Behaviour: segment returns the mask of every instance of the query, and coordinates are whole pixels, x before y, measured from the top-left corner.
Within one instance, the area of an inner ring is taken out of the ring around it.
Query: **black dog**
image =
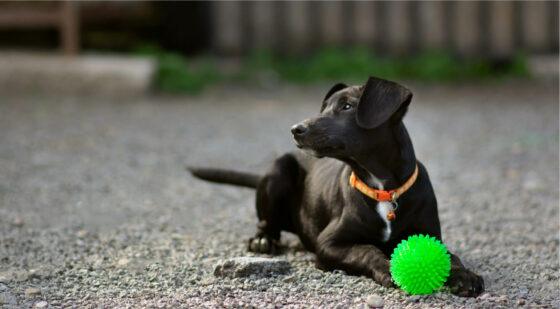
[[[371,276],[378,283],[386,287],[393,287],[388,258],[398,243],[412,234],[427,234],[441,240],[441,233],[436,200],[426,169],[416,158],[411,141],[402,121],[413,94],[406,88],[396,83],[377,78],[370,77],[364,87],[349,87],[343,84],[335,84],[326,95],[319,115],[295,125],[291,128],[297,147],[304,150],[287,153],[277,159],[271,169],[263,176],[217,169],[197,168],[190,169],[195,176],[206,180],[256,188],[257,192],[256,206],[259,221],[257,235],[249,240],[249,250],[264,253],[275,253],[282,230],[297,234],[306,249],[315,253],[318,267],[326,270],[341,269],[350,274]],[[481,277],[465,268],[458,257],[452,254],[451,274],[447,282],[451,292],[461,296],[478,296],[485,288]]]

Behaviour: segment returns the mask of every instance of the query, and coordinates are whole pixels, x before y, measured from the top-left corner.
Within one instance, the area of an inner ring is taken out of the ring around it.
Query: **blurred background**
[[[262,173],[278,155],[295,149],[289,129],[295,123],[317,114],[321,100],[334,81],[360,85],[371,75],[391,79],[409,87],[415,96],[405,122],[415,146],[415,154],[427,166],[438,200],[445,245],[485,278],[488,294],[475,300],[443,296],[407,300],[392,292],[385,297],[386,307],[479,308],[504,307],[559,308],[558,288],[559,216],[559,166],[558,1],[507,1],[289,2],[249,1],[241,2],[93,1],[0,1],[0,307],[13,308],[243,307],[257,304],[327,307],[366,307],[361,297],[376,291],[373,281],[362,277],[343,282],[313,268],[313,255],[294,250],[285,255],[295,269],[296,279],[224,281],[214,277],[214,264],[233,257],[246,255],[246,239],[255,232],[254,191],[210,184],[194,179],[185,171],[185,166],[214,166]],[[297,248],[297,239],[283,236],[290,248]]]
[[[130,84],[123,88],[140,91],[150,85],[150,89],[164,92],[197,93],[209,85],[220,83],[236,83],[246,81],[270,86],[279,81],[305,83],[326,80],[348,79],[363,81],[369,74],[388,78],[445,81],[481,80],[506,77],[527,77],[533,74],[558,75],[558,1],[494,1],[434,2],[409,1],[389,2],[286,2],[264,1],[228,2],[169,2],[165,1],[89,2],[43,2],[9,1],[0,3],[0,49],[4,54],[0,67],[4,89],[34,87],[55,90],[53,75],[77,84],[80,79],[67,77],[73,74],[84,74],[95,81],[97,75],[112,76]],[[144,56],[151,60],[140,61],[132,56]],[[75,85],[83,92],[87,92],[87,86]],[[53,52],[66,58],[52,57]],[[104,83],[95,82],[98,89]],[[30,59],[29,51],[36,54]],[[42,80],[36,76],[48,76]]]

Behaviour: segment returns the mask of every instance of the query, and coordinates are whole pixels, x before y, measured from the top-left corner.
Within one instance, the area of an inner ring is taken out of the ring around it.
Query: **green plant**
[[[528,75],[526,55],[518,55],[498,69],[491,60],[481,59],[460,59],[445,51],[425,51],[418,54],[406,57],[385,57],[377,56],[367,48],[358,47],[350,49],[326,48],[306,57],[280,56],[268,51],[257,51],[248,56],[246,68],[243,76],[250,77],[252,73],[264,70],[273,70],[284,80],[297,83],[305,83],[330,80],[341,80],[362,81],[371,75],[389,79],[417,79],[429,81],[465,81],[484,80],[511,76],[518,77],[527,77]]]
[[[165,51],[158,47],[153,45],[146,45],[136,49],[134,53],[138,54],[155,56],[158,63],[155,80],[157,89],[163,92],[176,93],[197,93],[203,90],[207,85],[214,84],[224,79],[223,75],[219,70],[213,58],[205,57],[200,58],[195,61],[190,61],[184,56],[177,53]]]
[[[213,84],[223,79],[213,60],[207,59],[202,59],[197,63],[193,63],[188,61],[182,56],[175,54],[165,54],[159,58],[159,67],[157,72],[156,83],[158,88],[166,92],[182,92],[197,93],[203,90],[206,85]]]
[[[445,51],[426,51],[406,57],[377,56],[369,48],[359,47],[345,49],[329,47],[321,49],[314,53],[306,56],[281,55],[265,50],[256,50],[246,57],[238,71],[227,73],[223,72],[215,57],[205,56],[192,59],[177,53],[166,51],[154,45],[144,45],[134,50],[136,54],[150,55],[156,57],[158,64],[156,76],[156,87],[163,92],[196,93],[202,91],[206,86],[222,82],[235,82],[250,81],[260,78],[264,72],[274,72],[281,80],[293,83],[304,84],[316,82],[343,80],[347,82],[358,83],[363,82],[370,75],[388,79],[414,79],[437,82],[476,81],[493,80],[510,77],[528,77],[527,56],[523,54],[516,55],[509,61],[503,61],[499,65],[486,59],[460,59]]]

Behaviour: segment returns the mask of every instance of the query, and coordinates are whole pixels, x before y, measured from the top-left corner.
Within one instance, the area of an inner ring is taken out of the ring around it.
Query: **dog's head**
[[[405,87],[393,82],[373,77],[370,77],[364,86],[350,86],[340,83],[334,85],[328,92],[323,101],[319,115],[305,120],[295,125],[291,128],[296,146],[297,146],[319,157],[325,156],[339,158],[349,157],[356,154],[369,152],[383,145],[387,138],[391,138],[390,125],[400,122],[404,116],[412,97],[412,93]]]

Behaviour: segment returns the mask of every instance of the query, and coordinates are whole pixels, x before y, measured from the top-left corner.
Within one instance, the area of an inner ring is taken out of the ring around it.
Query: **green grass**
[[[450,52],[438,51],[429,51],[406,57],[380,57],[365,48],[354,48],[345,50],[333,48],[326,48],[306,57],[280,56],[268,51],[256,51],[245,58],[238,72],[226,74],[222,72],[215,58],[206,56],[191,60],[179,54],[162,50],[151,45],[136,49],[136,53],[154,55],[158,61],[158,68],[156,78],[156,86],[161,92],[184,93],[197,93],[203,90],[206,86],[222,82],[250,82],[261,77],[263,72],[275,72],[282,81],[300,84],[329,81],[364,82],[371,75],[388,79],[401,79],[440,82],[481,81],[497,80],[512,77],[528,77],[527,57],[521,53],[509,61],[498,65],[487,60],[481,59],[462,60],[455,57]]]

